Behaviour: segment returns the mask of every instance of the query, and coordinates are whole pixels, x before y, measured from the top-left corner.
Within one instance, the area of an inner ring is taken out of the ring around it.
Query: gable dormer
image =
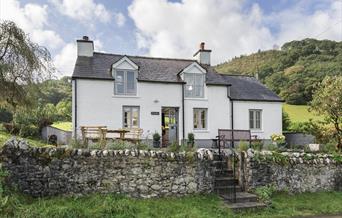
[[[114,95],[129,95],[133,96],[137,95],[137,83],[138,71],[139,67],[131,60],[126,56],[125,56],[113,64],[112,65],[112,75],[115,81],[114,84]]]
[[[206,70],[202,67],[196,62],[194,62],[180,72],[180,76],[185,83],[184,89],[185,97],[188,98],[204,98],[204,91],[206,74]]]

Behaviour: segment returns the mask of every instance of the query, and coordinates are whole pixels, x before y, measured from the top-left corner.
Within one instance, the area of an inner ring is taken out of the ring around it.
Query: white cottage
[[[112,54],[94,52],[93,42],[86,37],[81,40],[77,40],[77,48],[78,56],[72,77],[73,97],[73,133],[80,137],[80,126],[92,126],[97,125],[106,126],[110,129],[129,128],[142,128],[144,132],[142,137],[151,139],[153,133],[157,132],[162,135],[164,145],[174,141],[181,141],[187,138],[187,133],[194,133],[198,146],[211,146],[211,140],[218,135],[218,129],[234,129],[251,130],[251,133],[261,139],[269,139],[272,133],[282,133],[282,100],[275,94],[253,77],[248,76],[219,74],[210,64],[211,50],[206,49],[202,42],[199,49],[194,55],[195,59],[158,58]]]

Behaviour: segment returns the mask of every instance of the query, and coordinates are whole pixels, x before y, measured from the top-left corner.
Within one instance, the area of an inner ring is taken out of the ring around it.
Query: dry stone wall
[[[287,190],[292,193],[301,192],[310,192],[323,191],[342,190],[342,162],[341,164],[342,157],[338,157],[326,154],[313,154],[293,152],[291,153],[286,152],[282,153],[262,152],[256,152],[249,149],[247,153],[243,153],[240,157],[240,181],[242,186],[249,190],[259,187],[273,184],[279,190]]]
[[[91,193],[117,193],[126,194],[135,197],[149,198],[153,197],[170,196],[180,196],[195,193],[210,193],[213,189],[213,169],[211,163],[212,156],[209,151],[203,150],[199,153],[188,154],[182,153],[171,153],[151,151],[133,150],[98,150],[55,148],[43,148],[31,147],[24,141],[18,141],[12,138],[4,146],[1,152],[1,158],[2,166],[9,174],[7,181],[8,184],[15,187],[22,192],[35,197],[42,196],[65,195],[79,195]]]

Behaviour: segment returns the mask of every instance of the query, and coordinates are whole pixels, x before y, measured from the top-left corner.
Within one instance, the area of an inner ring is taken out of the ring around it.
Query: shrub
[[[111,143],[107,144],[107,149],[113,150],[117,150],[132,149],[137,148],[137,146],[130,142],[121,140],[116,140]]]
[[[263,144],[262,140],[253,140],[251,143],[251,148],[255,150],[259,150],[258,151],[262,150],[263,146]]]
[[[195,137],[193,133],[188,133],[188,145],[192,147],[194,146],[195,141]]]
[[[272,184],[273,185],[268,185],[256,188],[255,190],[255,194],[258,195],[258,196],[264,203],[269,204],[271,203],[271,199],[272,195],[276,192],[276,187]]]
[[[238,151],[242,152],[243,151],[247,151],[249,147],[249,143],[245,141],[240,141],[238,147]]]
[[[84,143],[83,144],[82,140],[75,138],[77,139],[73,138],[72,138],[69,143],[69,145],[73,148],[85,148]]]
[[[336,152],[337,149],[336,144],[338,144],[334,142],[330,142],[328,143],[323,145],[322,148],[322,152],[327,153],[332,153]]]
[[[273,151],[278,151],[279,149],[279,148],[276,144],[270,143],[271,144],[264,145],[264,149],[266,150]]]
[[[89,143],[88,146],[89,149],[101,149],[102,147],[100,143]]]
[[[33,125],[20,125],[20,129],[19,134],[21,137],[38,137],[39,135],[39,131],[38,127],[37,127]]]
[[[176,142],[173,142],[172,144],[167,147],[167,151],[172,152],[180,152],[181,150],[181,146],[178,146],[180,145]]]
[[[161,136],[160,135],[158,132],[155,132],[153,135],[153,141],[160,141]]]

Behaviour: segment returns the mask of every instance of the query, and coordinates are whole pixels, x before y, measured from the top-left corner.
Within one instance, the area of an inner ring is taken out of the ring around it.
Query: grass
[[[291,120],[291,122],[302,122],[309,121],[309,119],[316,120],[322,120],[324,119],[323,116],[319,116],[313,113],[308,111],[309,106],[303,105],[295,105],[283,104],[283,107],[284,111],[288,113]]]
[[[12,137],[14,136],[18,138],[22,138],[21,137],[13,135],[12,135],[8,133],[4,130],[3,131],[2,126],[0,126],[0,149],[4,144],[4,143]],[[27,140],[30,145],[35,146],[41,147],[49,145],[47,143],[39,139],[31,138],[25,138],[25,140]]]
[[[50,126],[63,130],[68,131],[72,131],[72,122],[57,122],[53,124]]]
[[[290,195],[283,193],[276,193],[272,198],[273,205],[266,209],[238,213],[234,213],[228,209],[218,197],[214,195],[196,195],[178,198],[142,199],[133,199],[117,195],[92,195],[84,197],[64,197],[42,198],[34,199],[15,194],[9,201],[2,214],[6,214],[9,217],[69,217],[89,217],[93,218],[100,217],[115,217],[126,218],[137,217],[141,218],[154,217],[162,218],[175,217],[203,218],[216,217],[257,218],[273,218],[294,217],[310,215],[329,214],[337,214],[342,212],[342,192],[322,192],[320,193],[307,193],[295,195]]]

